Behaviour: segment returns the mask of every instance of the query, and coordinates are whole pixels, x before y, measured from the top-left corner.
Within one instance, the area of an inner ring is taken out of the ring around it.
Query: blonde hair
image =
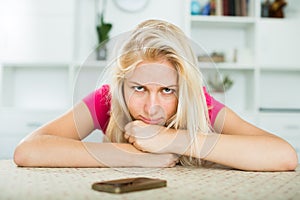
[[[136,27],[131,34],[127,42],[125,43],[117,60],[113,75],[110,89],[111,93],[111,115],[107,129],[106,134],[110,142],[127,142],[124,138],[124,129],[125,125],[133,120],[130,115],[124,99],[123,92],[124,77],[127,73],[132,71],[141,61],[156,61],[164,59],[171,63],[177,71],[178,75],[178,101],[177,112],[170,120],[168,124],[168,128],[180,129],[184,129],[188,131],[191,140],[191,144],[195,148],[191,148],[200,156],[199,142],[197,139],[197,133],[209,133],[211,130],[208,114],[208,110],[205,97],[203,90],[202,75],[198,67],[196,58],[187,38],[181,30],[176,26],[167,22],[159,20],[147,20]],[[184,165],[190,165],[197,166],[201,164],[201,160],[192,157],[182,156],[179,161]]]

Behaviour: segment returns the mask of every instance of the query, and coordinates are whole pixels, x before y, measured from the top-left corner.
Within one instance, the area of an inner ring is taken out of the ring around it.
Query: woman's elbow
[[[13,158],[14,162],[16,165],[21,167],[23,166],[27,166],[29,165],[28,160],[29,160],[28,145],[27,147],[26,142],[21,142],[16,148],[14,152]]]
[[[298,165],[298,157],[297,153],[293,147],[289,145],[289,147],[282,151],[284,152],[281,158],[281,165],[283,171],[292,171],[296,169]]]

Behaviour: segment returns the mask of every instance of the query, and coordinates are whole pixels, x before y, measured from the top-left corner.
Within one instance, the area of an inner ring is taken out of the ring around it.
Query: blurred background
[[[196,52],[209,92],[217,99],[233,109],[246,120],[286,139],[295,147],[299,156],[300,150],[300,80],[300,62],[299,57],[300,37],[300,2],[296,0],[277,1],[254,0],[109,0],[0,0],[0,159],[11,159],[15,147],[20,140],[35,129],[65,112],[96,87],[96,82],[107,63],[109,52],[96,48],[103,39],[116,37],[120,34],[131,30],[139,23],[147,19],[163,19],[180,27],[202,49]]]

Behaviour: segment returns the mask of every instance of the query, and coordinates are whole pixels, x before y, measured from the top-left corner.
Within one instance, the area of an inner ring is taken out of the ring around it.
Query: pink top
[[[104,134],[105,133],[108,123],[110,116],[109,112],[110,110],[111,103],[109,85],[103,85],[102,87],[98,89],[91,93],[83,99],[84,102],[87,106],[90,112],[93,119],[94,124],[94,128],[97,129],[103,130]],[[224,105],[216,100],[211,96],[207,93],[206,89],[204,87],[204,92],[206,99],[207,105],[209,109],[208,111],[211,124],[213,125],[217,116],[219,112],[224,106]]]

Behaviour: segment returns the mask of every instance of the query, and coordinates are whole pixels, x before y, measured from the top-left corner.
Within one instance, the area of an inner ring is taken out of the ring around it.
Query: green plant
[[[112,24],[110,23],[105,23],[104,20],[104,16],[102,12],[101,15],[98,15],[99,21],[98,25],[96,27],[98,39],[99,44],[100,44],[105,41],[109,39],[109,33],[112,27]]]
[[[217,73],[214,78],[210,78],[208,81],[208,83],[212,88],[214,92],[225,92],[231,88],[234,82],[233,81],[228,75],[226,75],[221,79],[219,75]]]

